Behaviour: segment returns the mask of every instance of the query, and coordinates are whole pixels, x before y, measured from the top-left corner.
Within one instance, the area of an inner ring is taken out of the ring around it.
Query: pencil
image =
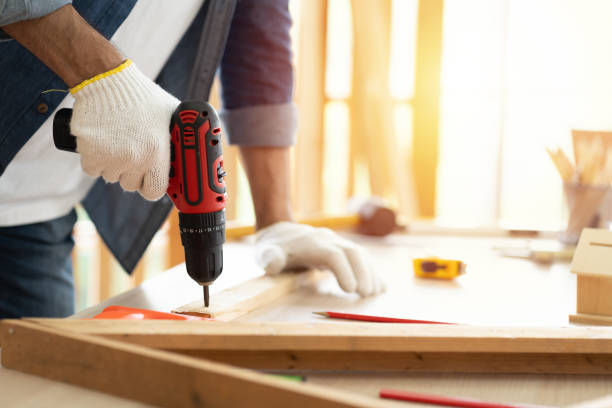
[[[417,402],[427,404],[453,407],[472,408],[534,408],[534,405],[524,405],[497,403],[487,402],[473,399],[450,397],[440,396],[403,391],[388,389],[382,389],[379,393],[380,398],[400,400],[404,401]]]
[[[370,322],[393,323],[400,323],[423,324],[445,324],[452,325],[457,323],[450,323],[435,321],[396,318],[386,317],[355,314],[343,313],[327,311],[328,312],[312,312],[315,314],[329,318],[349,320],[365,321]]]

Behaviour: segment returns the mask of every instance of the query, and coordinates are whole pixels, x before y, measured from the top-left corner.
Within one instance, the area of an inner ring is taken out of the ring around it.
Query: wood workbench
[[[306,287],[263,308],[238,319],[244,321],[282,321],[305,322],[322,320],[311,312],[330,310],[496,326],[568,326],[568,313],[575,311],[575,276],[569,273],[569,263],[537,264],[527,260],[501,257],[495,247],[521,247],[526,245],[527,239],[499,236],[420,235],[396,235],[381,239],[349,236],[366,247],[388,287],[387,293],[378,297],[361,299],[355,295],[343,294],[331,277],[314,287]],[[612,376],[447,374],[431,373],[334,373],[307,373],[308,381],[373,396],[382,388],[395,388],[421,392],[478,398],[491,401],[563,406],[612,394]],[[142,404],[0,368],[0,407],[75,406],[101,406],[130,407]],[[91,317],[108,305],[113,304],[166,311],[199,298],[202,289],[192,282],[181,265],[151,279],[139,287],[79,313],[73,317]],[[215,300],[215,293],[263,273],[254,263],[252,246],[248,240],[242,243],[230,243],[225,246],[225,272],[212,288],[211,301]],[[467,274],[452,282],[417,280],[413,277],[411,259],[429,255],[461,259],[468,264]],[[398,402],[398,407],[419,405]]]

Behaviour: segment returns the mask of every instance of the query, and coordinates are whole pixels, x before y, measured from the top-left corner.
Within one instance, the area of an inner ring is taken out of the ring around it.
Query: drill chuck
[[[209,284],[218,278],[223,269],[223,259],[222,246],[225,241],[225,209],[219,211],[208,213],[200,213],[192,214],[179,212],[179,226],[181,239],[185,252],[186,269],[190,277],[200,284]]]

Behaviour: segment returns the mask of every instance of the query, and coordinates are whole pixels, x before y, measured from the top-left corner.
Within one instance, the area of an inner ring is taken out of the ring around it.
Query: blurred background
[[[300,127],[297,146],[293,149],[293,200],[296,216],[346,213],[348,198],[376,196],[384,198],[407,220],[428,219],[442,226],[561,230],[566,219],[561,181],[545,151],[546,146],[559,146],[572,154],[571,129],[612,130],[612,2],[604,0],[291,0],[295,72],[295,100],[299,109]],[[176,230],[176,213],[157,235],[131,278],[123,272],[102,244],[86,214],[81,212],[75,232],[75,283],[77,287],[77,310],[123,291],[182,261],[182,251]],[[246,224],[254,221],[248,184],[234,147],[224,146],[224,161],[228,176],[227,219]],[[220,109],[217,84],[210,100]]]

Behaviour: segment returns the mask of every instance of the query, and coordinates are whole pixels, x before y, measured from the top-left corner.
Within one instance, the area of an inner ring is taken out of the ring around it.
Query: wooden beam
[[[434,217],[435,211],[439,139],[441,59],[442,49],[443,0],[420,0],[418,10],[416,60],[413,129],[413,170],[418,198],[419,215],[426,217]]]
[[[598,374],[612,374],[612,328],[502,328],[452,325],[446,326],[354,323],[315,323],[307,324],[285,323],[194,322],[158,321],[107,321],[51,319],[34,319],[37,323],[77,333],[93,334],[124,341],[253,368],[268,369],[319,369],[427,371]]]
[[[601,315],[595,314],[577,313],[575,314],[570,314],[569,317],[570,322],[575,323],[591,325],[595,325],[612,326],[612,316]]]
[[[98,237],[99,261],[99,300],[103,301],[112,296],[113,261],[113,257],[108,249],[102,239]]]
[[[352,0],[353,24],[353,55],[352,94],[350,100],[351,130],[350,153],[351,182],[349,194],[355,194],[355,171],[358,160],[367,162],[371,194],[388,199],[395,199],[397,195],[396,171],[397,147],[393,139],[393,105],[389,88],[390,38],[391,14],[391,0],[380,0],[373,2],[369,0]]]
[[[322,210],[322,157],[324,112],[325,102],[325,69],[327,0],[309,0],[299,2],[299,30],[297,46],[295,101],[299,108],[298,113],[298,119],[299,125],[297,143],[294,152],[294,156],[292,201],[295,212],[299,215],[311,214]]]
[[[381,401],[310,384],[295,383],[250,371],[221,364],[88,335],[69,333],[25,321],[5,320],[0,323],[0,336],[2,340],[2,363],[4,367],[155,405],[169,407],[309,407],[381,407]]]
[[[297,273],[286,273],[276,276],[262,276],[225,290],[214,296],[214,301],[211,307],[206,308],[201,299],[177,308],[172,312],[190,315],[213,318],[226,321],[235,319],[272,302],[304,285],[311,285],[322,278],[329,276],[329,273],[321,271],[310,271]]]
[[[360,216],[357,214],[349,214],[344,216],[338,215],[323,215],[300,218],[298,222],[316,227],[324,227],[332,229],[352,229],[358,226],[360,222]],[[229,240],[242,238],[255,233],[255,225],[245,225],[244,223],[230,222],[227,223],[226,230],[226,239]]]

